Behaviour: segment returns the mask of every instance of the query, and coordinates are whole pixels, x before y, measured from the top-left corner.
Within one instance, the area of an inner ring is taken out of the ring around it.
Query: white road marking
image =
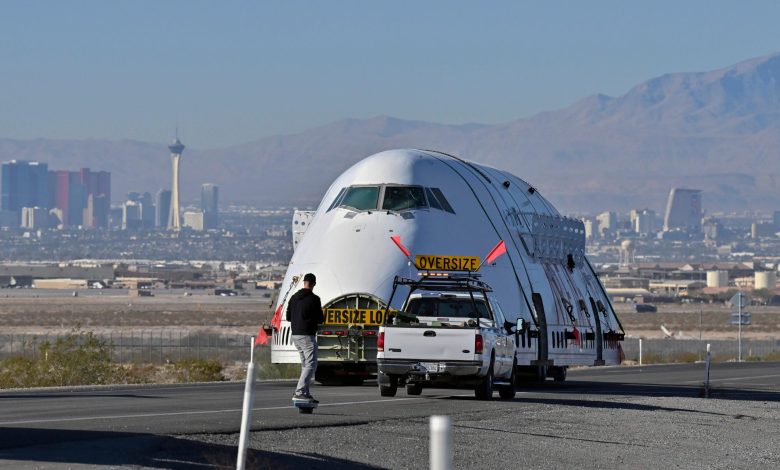
[[[129,415],[118,415],[64,418],[6,421],[0,422],[0,426],[33,424],[54,423],[86,421],[99,420],[118,420],[136,418],[167,417],[172,416],[195,415],[201,415],[240,412],[240,408],[233,409],[211,410],[154,413],[149,413]],[[414,398],[401,398],[372,400],[329,403],[320,404],[319,407],[325,407],[349,405],[393,402],[415,400],[421,399],[415,396]],[[253,408],[253,411],[267,411],[293,408],[293,405],[284,405],[282,406],[277,406]],[[468,394],[466,395],[457,395],[435,396],[421,397],[424,398],[433,399],[451,397],[471,396]]]
[[[721,378],[715,379],[711,378],[710,382],[736,381],[756,379],[780,377],[780,374],[774,374],[772,375],[753,376],[741,377],[737,377]],[[682,383],[690,384],[703,382],[703,378],[702,380],[688,381]]]

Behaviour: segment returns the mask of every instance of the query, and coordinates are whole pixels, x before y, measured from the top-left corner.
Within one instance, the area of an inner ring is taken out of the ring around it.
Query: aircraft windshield
[[[410,186],[386,186],[385,189],[382,210],[402,211],[403,210],[421,208],[427,207],[424,191],[422,187]]]
[[[358,210],[369,210],[376,209],[379,195],[379,186],[360,186],[358,187],[352,187],[348,189],[340,204],[341,207],[346,207]]]
[[[480,299],[474,299],[478,311],[474,313],[474,305],[470,298],[419,298],[411,299],[406,309],[407,312],[419,317],[437,317],[460,318],[482,318],[489,319],[490,317],[484,301]]]

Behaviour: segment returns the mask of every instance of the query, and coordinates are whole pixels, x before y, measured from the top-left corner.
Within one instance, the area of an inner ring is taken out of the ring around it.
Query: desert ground
[[[154,290],[154,297],[130,297],[126,291],[116,290],[97,291],[81,290],[75,298],[72,291],[24,289],[0,289],[0,326],[3,334],[63,334],[76,328],[101,334],[108,333],[121,334],[135,331],[196,332],[227,334],[255,334],[259,325],[270,320],[275,293],[266,291],[250,291],[248,295],[222,297],[203,291],[193,291],[186,296],[184,291]],[[635,313],[632,304],[615,303],[615,308],[627,334],[632,337],[663,338],[662,326],[682,337],[698,338],[701,324],[702,337],[710,339],[723,339],[736,337],[738,327],[728,324],[732,307],[722,304],[659,304],[657,313]],[[752,325],[743,328],[743,338],[763,339],[780,336],[780,307],[750,306],[744,309],[752,314]]]

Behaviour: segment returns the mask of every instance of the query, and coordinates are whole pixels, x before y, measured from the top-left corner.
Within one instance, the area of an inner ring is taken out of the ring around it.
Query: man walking
[[[317,341],[316,336],[318,325],[324,323],[324,318],[320,298],[313,293],[313,288],[316,284],[315,274],[309,273],[303,277],[303,287],[291,297],[286,313],[286,319],[291,322],[291,338],[300,355],[301,363],[301,375],[293,399],[307,399],[319,403],[310,394],[309,385],[314,378],[317,366]]]

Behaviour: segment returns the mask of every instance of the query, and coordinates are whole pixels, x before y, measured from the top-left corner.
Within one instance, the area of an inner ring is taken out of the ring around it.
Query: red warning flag
[[[255,347],[262,345],[267,345],[272,336],[267,333],[264,325],[262,325],[255,338]]]
[[[581,336],[579,331],[575,326],[573,330],[574,340],[576,345],[581,346]]]
[[[268,341],[271,339],[272,333],[266,332],[266,326],[262,325],[256,336],[255,342],[255,346],[268,344]],[[279,305],[274,314],[271,321],[271,327],[278,331],[281,326],[281,318],[283,303]]]
[[[485,260],[486,265],[491,263],[500,256],[506,252],[506,247],[505,243],[502,239],[488,254]]]
[[[389,237],[391,238],[391,239],[397,246],[407,257],[411,257],[411,253],[401,242],[401,237],[397,235]]]
[[[277,330],[279,330],[281,326],[281,321],[283,305],[283,301],[278,307],[273,316],[271,322],[271,327]]]

